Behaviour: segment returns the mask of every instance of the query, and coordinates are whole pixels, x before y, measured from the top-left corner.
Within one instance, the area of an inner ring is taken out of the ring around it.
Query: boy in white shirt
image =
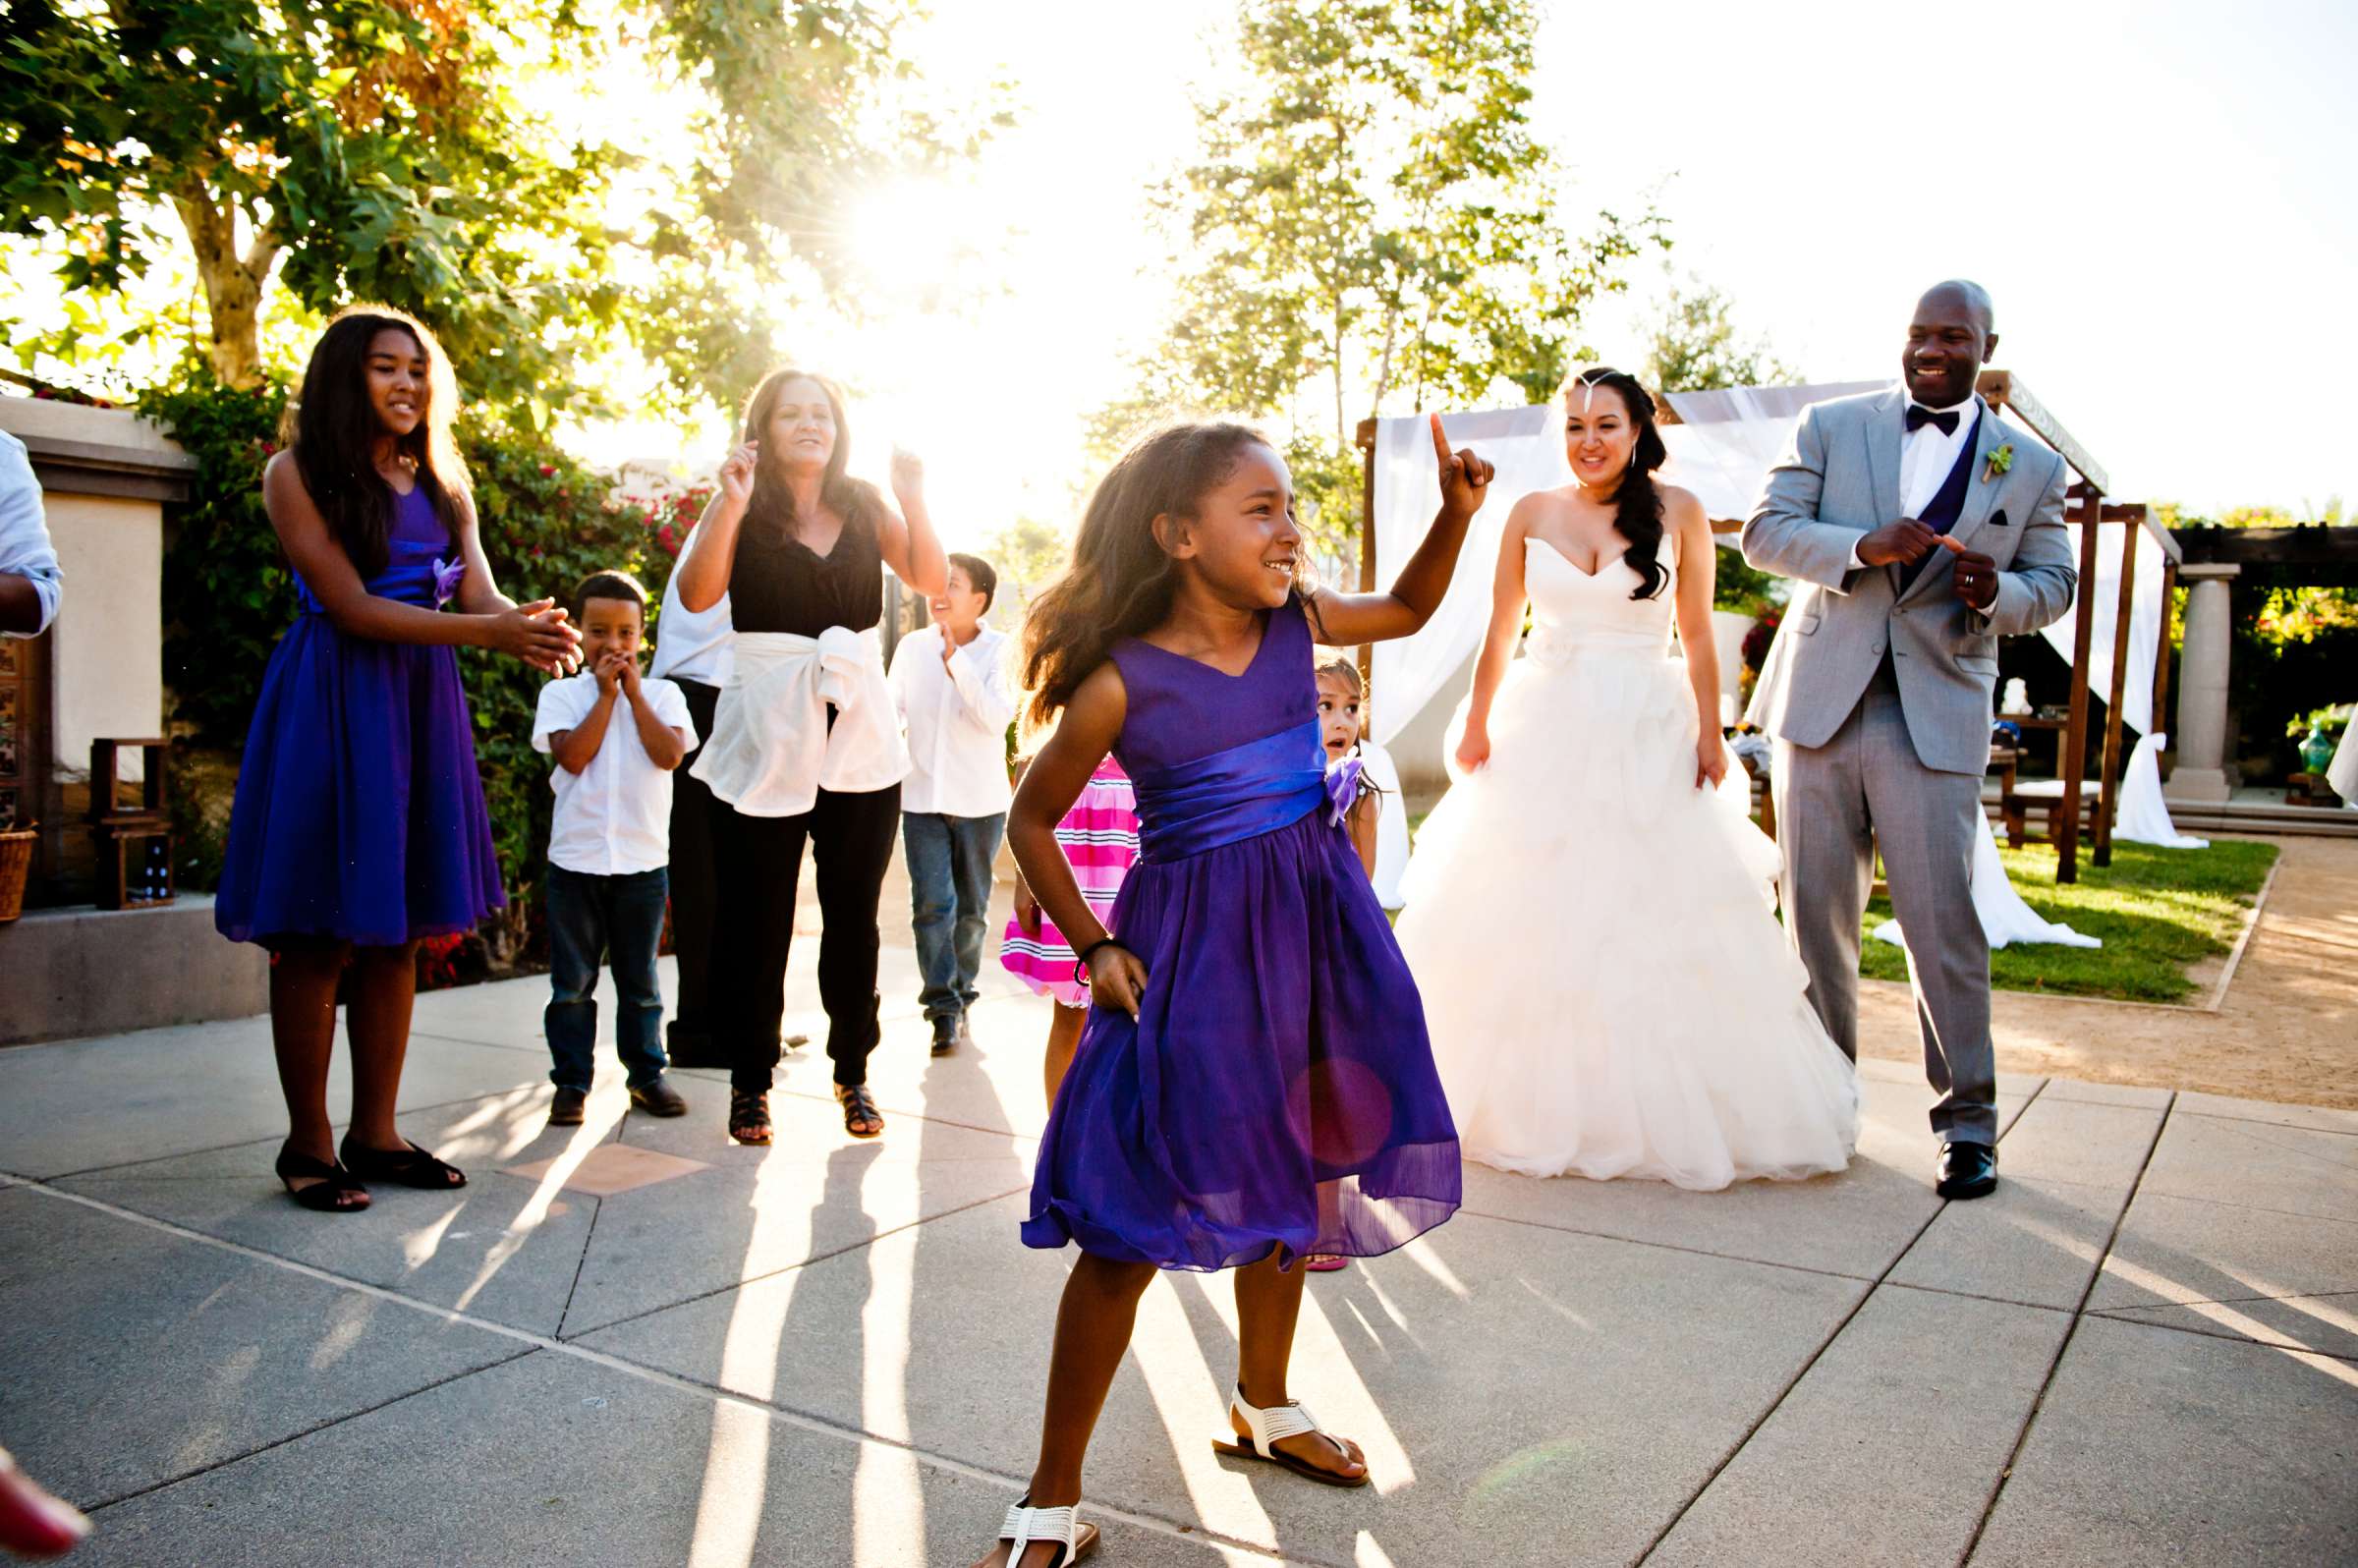
[[[644,588],[624,573],[600,572],[585,580],[576,591],[572,617],[582,633],[582,671],[544,686],[537,704],[533,745],[556,760],[546,888],[552,992],[543,1020],[556,1090],[549,1124],[579,1125],[593,1078],[598,967],[609,956],[617,992],[616,1046],[629,1074],[630,1100],[652,1115],[679,1116],[689,1107],[663,1078],[667,1061],[661,1041],[662,1001],[655,964],[667,898],[668,831],[674,771],[698,739],[685,699],[672,681],[642,677],[638,667],[646,599]]]
[[[934,623],[900,641],[887,678],[907,733],[913,767],[901,785],[904,849],[911,882],[914,929],[923,984],[920,1001],[932,1030],[932,1053],[943,1056],[972,1041],[965,1013],[976,998],[995,861],[1012,793],[1006,761],[1006,733],[1018,706],[1007,663],[1007,637],[982,622],[995,594],[996,572],[987,562],[968,554],[951,554],[945,590],[929,602]]]

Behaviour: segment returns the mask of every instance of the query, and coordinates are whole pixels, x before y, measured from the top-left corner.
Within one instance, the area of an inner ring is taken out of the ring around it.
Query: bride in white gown
[[[1698,499],[1652,476],[1665,457],[1650,398],[1632,376],[1598,366],[1565,383],[1563,403],[1574,484],[1525,497],[1508,517],[1495,578],[1493,614],[1469,697],[1453,723],[1455,783],[1423,826],[1402,888],[1407,905],[1396,934],[1423,992],[1433,1051],[1466,1155],[1505,1170],[1543,1176],[1648,1177],[1705,1190],[1751,1178],[1795,1178],[1844,1168],[1856,1144],[1857,1076],[1805,1000],[1806,974],[1772,914],[1777,848],[1749,821],[1742,770],[1731,779],[1719,731],[1717,663],[1710,624],[1715,547]],[[1533,619],[1522,659],[1512,658],[1528,602]],[[1688,657],[1670,656],[1673,619]]]

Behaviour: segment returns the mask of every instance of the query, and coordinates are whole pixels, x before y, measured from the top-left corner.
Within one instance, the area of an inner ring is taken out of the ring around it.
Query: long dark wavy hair
[[[846,474],[850,449],[850,431],[842,388],[829,377],[798,367],[775,369],[762,379],[747,402],[739,441],[762,443],[746,518],[758,528],[767,527],[787,538],[798,537],[802,520],[796,516],[792,489],[786,481],[784,455],[765,435],[786,384],[804,379],[818,384],[829,404],[836,437],[821,477],[820,503],[838,516],[847,529],[870,522],[880,499],[873,486]]]
[[[301,481],[343,550],[365,580],[383,572],[389,560],[388,534],[396,497],[375,467],[375,444],[384,434],[368,395],[366,366],[371,343],[381,330],[406,332],[421,349],[428,364],[423,418],[396,445],[446,529],[458,533],[458,498],[470,493],[470,479],[451,433],[460,399],[449,360],[428,328],[406,312],[379,305],[355,305],[336,314],[312,349],[298,395],[285,412],[283,439],[292,450]]]
[[[1152,526],[1156,517],[1191,518],[1206,492],[1226,477],[1244,448],[1267,442],[1262,431],[1235,421],[1193,421],[1162,426],[1135,442],[1106,473],[1090,498],[1067,570],[1033,602],[1026,621],[1024,673],[1033,723],[1042,726],[1070,701],[1080,685],[1107,656],[1116,641],[1151,630],[1169,615],[1176,587],[1172,561],[1156,538]]]
[[[1662,505],[1653,476],[1667,461],[1667,450],[1657,428],[1656,401],[1633,375],[1607,366],[1592,366],[1566,378],[1558,397],[1575,397],[1583,387],[1608,388],[1619,394],[1637,436],[1628,467],[1615,489],[1616,529],[1629,543],[1623,558],[1644,580],[1630,597],[1647,600],[1660,594],[1669,576],[1657,558],[1662,534]]]

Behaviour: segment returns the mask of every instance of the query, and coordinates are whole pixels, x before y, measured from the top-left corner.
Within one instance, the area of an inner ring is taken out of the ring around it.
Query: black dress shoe
[[[931,1025],[932,1036],[930,1053],[937,1057],[954,1053],[958,1047],[962,1019],[957,1015],[945,1014],[933,1018]]]
[[[1993,1192],[1997,1184],[1996,1169],[1996,1151],[1993,1146],[1980,1143],[1952,1142],[1942,1144],[1937,1166],[1936,1193],[1943,1199],[1968,1200],[1984,1197]]]
[[[686,1114],[689,1108],[683,1096],[660,1076],[645,1084],[630,1086],[629,1098],[634,1106],[653,1116],[669,1118]]]

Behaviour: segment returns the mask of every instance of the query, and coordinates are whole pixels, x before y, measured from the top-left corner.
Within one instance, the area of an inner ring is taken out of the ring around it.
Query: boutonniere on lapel
[[[2010,441],[2000,445],[1989,455],[1983,482],[1987,483],[2007,474],[2013,463],[2014,449]]]

